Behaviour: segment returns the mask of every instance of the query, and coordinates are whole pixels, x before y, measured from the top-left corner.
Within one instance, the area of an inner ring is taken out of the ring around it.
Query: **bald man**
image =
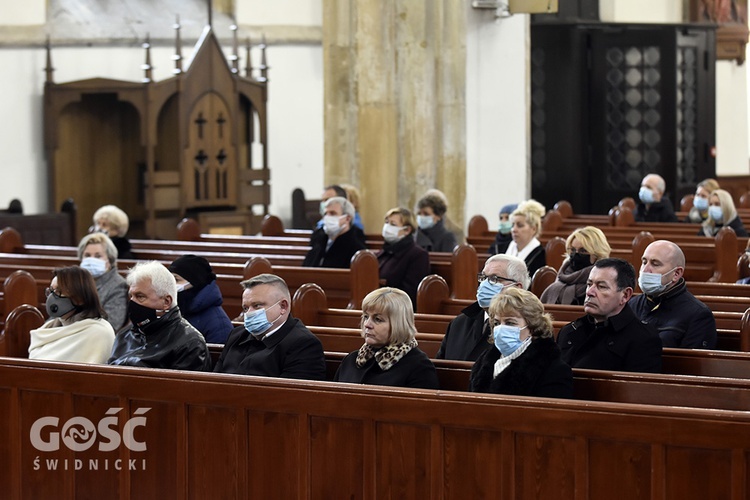
[[[641,222],[678,222],[671,201],[664,195],[666,188],[666,184],[663,178],[656,174],[648,174],[643,178],[639,193],[640,202],[636,205],[636,211],[634,215],[636,221]]]
[[[657,328],[664,347],[698,348],[711,349],[715,347],[717,337],[715,320],[710,309],[688,291],[684,279],[685,257],[678,245],[666,240],[659,240],[649,244],[642,257],[638,282],[643,293],[630,299],[629,303],[634,312],[641,320],[651,323]]]

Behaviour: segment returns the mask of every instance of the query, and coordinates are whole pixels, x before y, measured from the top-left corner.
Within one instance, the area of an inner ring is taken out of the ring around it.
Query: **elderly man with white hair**
[[[157,261],[141,262],[130,270],[127,279],[129,291],[128,315],[133,328],[116,336],[109,364],[198,371],[211,371],[211,360],[204,336],[182,317],[177,306],[177,287],[175,278],[167,268]]]
[[[664,195],[666,188],[665,180],[659,175],[655,174],[648,174],[643,178],[639,193],[640,202],[636,205],[635,220],[639,222],[678,222],[671,201]]]
[[[304,267],[349,268],[351,260],[356,252],[366,248],[365,236],[361,229],[353,225],[355,214],[355,209],[352,203],[343,197],[334,197],[327,200],[324,205],[323,226],[313,232],[310,242],[311,249],[307,254],[303,262]]]

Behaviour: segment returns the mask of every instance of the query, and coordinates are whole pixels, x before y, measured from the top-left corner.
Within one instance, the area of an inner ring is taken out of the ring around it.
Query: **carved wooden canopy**
[[[240,75],[236,28],[234,32],[233,54],[227,61],[212,28],[207,25],[197,43],[189,67],[183,71],[178,24],[177,29],[174,77],[158,82],[152,80],[150,44],[145,42],[146,59],[143,82],[133,82],[96,78],[61,84],[53,83],[49,43],[44,103],[45,145],[48,161],[50,206],[58,206],[64,198],[75,198],[81,214],[78,227],[87,228],[94,210],[104,204],[117,204],[131,217],[132,236],[172,237],[178,220],[187,215],[200,217],[207,226],[233,226],[245,232],[256,232],[270,202],[266,106],[267,96],[267,68],[263,43],[261,66],[255,70],[251,67],[249,39],[246,48],[247,65],[244,76]]]

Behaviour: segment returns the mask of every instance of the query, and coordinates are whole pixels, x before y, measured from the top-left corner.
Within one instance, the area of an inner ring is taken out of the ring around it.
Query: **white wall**
[[[26,0],[22,1],[14,0],[0,0],[0,24],[4,25],[15,26],[41,25],[45,23],[46,17],[46,0]]]
[[[748,175],[750,171],[748,164],[750,153],[748,149],[748,99],[747,62],[740,67],[733,61],[718,61],[716,67],[716,169],[718,175]]]
[[[259,25],[297,25],[320,26],[322,22],[322,0],[236,0],[236,15],[238,24]]]
[[[607,22],[638,23],[677,23],[681,22],[682,16],[682,0],[599,0],[600,20]]]
[[[528,150],[528,100],[529,74],[527,61],[529,26],[529,15],[516,14],[508,18],[496,19],[493,11],[477,10],[467,6],[467,82],[466,97],[467,119],[467,170],[465,220],[479,213],[486,218],[492,230],[498,225],[498,211],[505,204],[518,202],[528,198],[530,194]]]

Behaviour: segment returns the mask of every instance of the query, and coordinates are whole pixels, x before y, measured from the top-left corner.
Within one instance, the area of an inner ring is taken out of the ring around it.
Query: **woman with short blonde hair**
[[[713,237],[724,227],[728,227],[732,228],[738,237],[747,237],[748,234],[740,218],[737,213],[731,194],[723,189],[715,189],[709,197],[708,216],[702,225],[702,227],[698,234]]]
[[[511,214],[510,219],[512,224],[511,229],[512,240],[505,251],[506,254],[517,257],[525,261],[530,277],[540,268],[546,265],[546,253],[538,238],[541,234],[542,226],[542,220],[546,211],[545,206],[533,199],[522,202]]]

